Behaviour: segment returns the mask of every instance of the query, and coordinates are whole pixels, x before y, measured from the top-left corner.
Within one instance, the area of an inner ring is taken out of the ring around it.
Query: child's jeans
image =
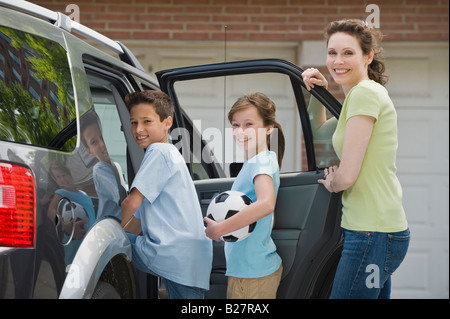
[[[169,299],[204,299],[204,294],[205,290],[197,287],[185,286],[175,282],[169,280],[163,277],[159,276],[164,280],[166,287]],[[132,262],[135,268],[155,276],[158,276],[157,274],[153,273],[134,251],[135,247],[134,247],[136,240],[137,236],[126,231],[126,234],[131,242],[132,250]]]
[[[204,299],[204,290],[200,288],[188,286],[185,286],[169,280],[165,278],[163,278],[165,283],[169,299]]]
[[[342,254],[336,273],[331,294],[331,298],[336,299],[389,299],[391,291],[391,275],[398,268],[405,256],[409,246],[410,234],[409,230],[392,233],[387,233],[360,231],[352,231],[343,229],[344,239],[344,244]]]

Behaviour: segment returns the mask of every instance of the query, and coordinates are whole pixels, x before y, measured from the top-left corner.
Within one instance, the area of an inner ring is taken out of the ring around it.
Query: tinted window
[[[63,150],[72,150],[76,144],[76,138],[72,136],[76,130],[75,122],[76,114],[71,75],[66,52],[59,44],[33,35],[4,27],[0,27],[0,139],[9,141],[62,149]]]

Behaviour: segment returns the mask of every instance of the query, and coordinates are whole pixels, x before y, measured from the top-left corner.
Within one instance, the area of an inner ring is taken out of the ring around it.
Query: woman
[[[326,30],[327,48],[327,56],[326,65],[335,82],[342,86],[345,98],[338,123],[332,139],[333,146],[340,160],[339,167],[335,166],[325,169],[324,178],[318,181],[330,192],[342,192],[343,212],[341,224],[344,236],[344,247],[335,277],[331,298],[389,298],[391,289],[391,275],[404,259],[409,245],[409,231],[402,203],[402,189],[396,175],[397,127],[396,112],[385,88],[386,77],[383,73],[386,68],[380,58],[381,49],[378,45],[382,35],[359,20],[342,20],[330,23]],[[324,76],[316,69],[308,69],[303,72],[303,79],[308,90],[317,85],[327,88],[328,84]]]

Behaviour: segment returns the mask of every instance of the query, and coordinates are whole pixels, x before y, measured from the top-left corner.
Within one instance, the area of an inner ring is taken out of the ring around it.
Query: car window
[[[116,101],[121,98],[119,94],[114,94],[117,90],[113,83],[104,78],[89,74],[88,77],[91,93],[93,105],[91,112],[94,112],[98,118],[101,128],[102,139],[106,148],[105,152],[107,152],[111,163],[114,163],[118,171],[119,181],[128,191],[127,160],[127,145],[118,111],[118,103],[123,104],[123,100]],[[82,117],[81,121],[85,120]]]
[[[71,75],[66,51],[58,43],[30,34],[0,26],[0,139],[9,141],[59,149],[68,151],[73,150],[76,145],[76,120],[76,113]]]
[[[262,73],[258,74],[251,74],[182,81],[175,82],[175,91],[180,105],[188,115],[196,129],[200,132],[206,147],[199,148],[199,141],[193,141],[192,150],[193,155],[190,160],[193,161],[193,170],[199,163],[200,159],[208,161],[212,159],[220,165],[227,177],[236,175],[235,168],[245,160],[243,153],[233,142],[231,127],[227,117],[228,112],[238,97],[251,92],[262,92],[274,101],[277,107],[277,119],[282,125],[286,141],[286,147],[281,172],[289,172],[307,170],[306,154],[301,124],[298,113],[297,104],[289,76],[277,73]],[[198,178],[206,178],[205,174],[198,174]]]
[[[302,86],[302,91],[305,98],[306,105],[308,106],[308,113],[313,137],[316,165],[316,167],[323,168],[338,164],[339,160],[332,146],[332,136],[335,130],[337,123],[337,119],[313,96],[304,88]]]

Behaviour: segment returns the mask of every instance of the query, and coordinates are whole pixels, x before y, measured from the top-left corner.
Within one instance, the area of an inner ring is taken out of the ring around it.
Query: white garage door
[[[448,44],[399,44],[385,46],[387,61],[387,73],[391,76],[387,86],[398,112],[399,144],[397,165],[399,178],[403,186],[404,194],[404,205],[409,222],[412,237],[409,252],[403,264],[393,278],[393,298],[449,298],[449,144],[449,57]]]

